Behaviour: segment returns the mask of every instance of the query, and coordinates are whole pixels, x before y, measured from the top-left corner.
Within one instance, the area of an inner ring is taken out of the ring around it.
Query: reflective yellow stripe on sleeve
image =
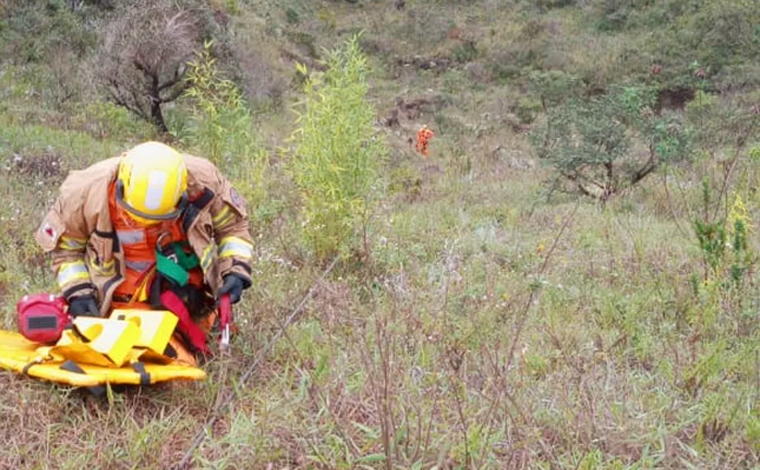
[[[58,270],[57,279],[56,278],[58,284],[62,289],[67,286],[83,281],[87,281],[91,278],[83,260],[79,260],[77,261],[63,263]]]
[[[201,268],[204,273],[207,272],[213,260],[213,256],[216,246],[214,243],[210,243],[204,250],[201,257],[200,262]]]
[[[86,240],[82,239],[64,236],[61,236],[58,243],[58,248],[63,250],[72,251],[80,251],[84,250],[86,244]]]
[[[226,237],[221,240],[221,243],[219,249],[219,254],[220,258],[235,257],[247,259],[251,259],[253,255],[253,248],[252,244],[242,238],[234,237]]]
[[[215,230],[219,230],[228,224],[234,219],[235,215],[234,211],[231,210],[229,206],[225,205],[219,213],[215,215],[212,219],[212,223]]]

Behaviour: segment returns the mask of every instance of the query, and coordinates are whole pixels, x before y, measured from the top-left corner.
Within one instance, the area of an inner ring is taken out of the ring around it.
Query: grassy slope
[[[394,468],[672,468],[751,468],[758,465],[760,430],[757,295],[752,288],[726,293],[708,281],[694,294],[691,274],[701,275],[701,260],[682,199],[694,197],[688,186],[670,205],[657,177],[603,208],[592,202],[557,196],[547,202],[540,189],[547,170],[533,166],[525,135],[513,126],[518,103],[529,104],[521,80],[482,78],[502,52],[537,47],[554,52],[541,60],[577,74],[592,73],[601,83],[618,71],[606,58],[635,38],[588,32],[577,10],[552,10],[541,17],[543,31],[536,40],[524,37],[525,13],[497,2],[409,4],[402,12],[381,1],[360,7],[339,3],[291,2],[301,23],[287,26],[284,4],[257,1],[232,20],[268,29],[263,55],[274,56],[288,30],[312,33],[318,45],[334,46],[350,31],[362,27],[375,67],[371,96],[382,118],[400,98],[434,100],[418,116],[402,114],[399,128],[383,129],[394,152],[390,169],[393,193],[383,202],[371,234],[372,264],[362,269],[341,266],[318,287],[305,312],[242,388],[236,381],[323,270],[302,260],[286,214],[261,230],[255,268],[259,279],[238,311],[245,318],[232,359],[209,363],[211,379],[204,384],[164,386],[118,394],[109,400],[4,374],[1,400],[6,444],[0,460],[2,468],[167,468],[180,459],[225,392],[234,391],[236,397],[194,455],[192,468],[385,468],[386,448]],[[60,124],[24,80],[7,72],[1,79],[5,102],[0,129],[0,198],[0,290],[3,325],[12,327],[14,301],[22,294],[51,288],[52,280],[30,238],[63,173],[114,153],[151,134],[121,117],[91,112],[88,124]],[[421,70],[415,64],[452,56],[463,41],[449,37],[454,26],[477,39],[480,56],[448,70]],[[272,147],[280,146],[292,128],[287,106],[261,114],[261,132]],[[422,123],[436,130],[429,159],[413,154],[406,141]],[[682,181],[696,181],[705,170],[698,166],[680,172]],[[755,169],[747,160],[736,173],[750,176]],[[274,170],[272,177],[287,189],[286,175]],[[758,197],[747,191],[752,216]],[[272,197],[289,200],[283,189]],[[287,62],[272,66],[287,71]]]

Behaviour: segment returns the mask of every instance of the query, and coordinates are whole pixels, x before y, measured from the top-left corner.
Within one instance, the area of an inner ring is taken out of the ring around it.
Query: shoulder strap
[[[189,203],[185,210],[182,220],[182,227],[185,232],[187,232],[197,217],[201,210],[207,206],[212,201],[214,196],[214,192],[205,187],[203,193],[198,197]]]

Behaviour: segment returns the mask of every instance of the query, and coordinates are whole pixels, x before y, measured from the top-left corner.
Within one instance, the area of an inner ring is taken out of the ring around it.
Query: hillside
[[[760,197],[760,12],[756,0],[132,0],[0,0],[0,200],[0,319],[4,329],[15,329],[15,302],[25,294],[55,290],[55,281],[33,235],[66,174],[153,138],[216,161],[248,200],[255,245],[254,284],[235,311],[240,324],[231,355],[209,360],[207,382],[128,390],[103,397],[0,373],[4,448],[0,468],[180,468],[257,469],[412,468],[607,469],[758,468],[760,464],[760,300],[756,283]],[[333,137],[362,119],[339,106],[342,91],[360,90],[366,80],[367,96],[356,108],[375,113],[357,151],[377,172],[366,188],[367,217],[350,221],[351,239],[334,252],[319,245],[298,163],[322,144],[351,146]],[[333,83],[325,62],[355,37],[369,70],[341,90],[323,122],[330,133],[309,132],[306,103]],[[153,58],[163,80],[190,69],[194,81],[167,82],[160,116],[123,87],[144,78],[125,65]],[[416,132],[425,124],[434,132],[427,158],[415,151]]]

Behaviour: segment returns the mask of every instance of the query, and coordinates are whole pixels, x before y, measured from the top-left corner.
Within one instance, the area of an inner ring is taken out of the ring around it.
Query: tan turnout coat
[[[60,288],[67,298],[94,293],[99,302],[101,313],[105,315],[109,310],[115,289],[125,279],[125,261],[119,237],[111,221],[109,206],[109,186],[116,180],[119,156],[95,164],[83,170],[71,172],[60,188],[60,195],[36,232],[36,240],[46,252],[51,254],[52,266]],[[193,210],[186,210],[184,220],[188,242],[200,260],[205,282],[216,297],[224,275],[234,272],[251,281],[252,242],[244,202],[230,183],[210,161],[184,154],[188,175],[188,194],[191,201],[199,198]]]

